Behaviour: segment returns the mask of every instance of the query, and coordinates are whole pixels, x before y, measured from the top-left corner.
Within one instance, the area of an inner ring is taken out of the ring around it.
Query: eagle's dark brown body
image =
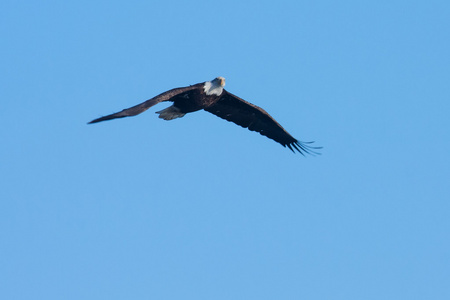
[[[309,143],[301,142],[294,138],[277,122],[263,109],[244,100],[230,93],[222,88],[225,84],[225,78],[218,77],[211,81],[180,88],[176,88],[163,93],[142,103],[116,113],[93,120],[89,124],[123,117],[134,116],[143,112],[158,103],[168,101],[173,102],[173,105],[159,112],[161,119],[170,120],[181,117],[188,113],[194,112],[202,109],[228,121],[230,121],[240,126],[259,133],[277,142],[293,151],[296,150],[301,153],[317,154],[315,150],[321,148],[308,146]]]
[[[214,95],[207,95],[203,88],[203,83],[196,85],[199,87],[181,94],[174,96],[171,101],[173,101],[173,106],[179,108],[181,113],[189,113],[193,112],[210,107],[214,104],[220,100],[220,96]]]

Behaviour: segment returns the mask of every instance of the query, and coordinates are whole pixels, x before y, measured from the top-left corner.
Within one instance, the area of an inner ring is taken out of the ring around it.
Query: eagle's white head
[[[223,91],[223,87],[225,86],[225,78],[223,77],[218,77],[210,81],[205,82],[204,87],[204,91],[206,94],[207,95],[215,95],[220,96]]]

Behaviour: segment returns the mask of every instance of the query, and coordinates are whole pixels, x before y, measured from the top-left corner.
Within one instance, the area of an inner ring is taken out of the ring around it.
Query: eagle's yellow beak
[[[225,86],[225,78],[223,77],[217,77],[218,81],[219,79],[220,84],[222,87]]]

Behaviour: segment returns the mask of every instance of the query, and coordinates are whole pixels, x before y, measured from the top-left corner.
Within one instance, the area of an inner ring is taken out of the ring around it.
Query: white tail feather
[[[165,120],[172,120],[174,119],[183,117],[185,114],[180,112],[180,109],[172,105],[160,111],[155,112],[160,115],[158,117]]]

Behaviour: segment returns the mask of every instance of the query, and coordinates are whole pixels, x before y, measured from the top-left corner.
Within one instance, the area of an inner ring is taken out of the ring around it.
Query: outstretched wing
[[[232,122],[240,126],[259,133],[277,142],[295,152],[294,149],[303,155],[304,153],[313,154],[319,154],[314,150],[322,148],[320,147],[313,147],[306,145],[313,142],[301,142],[295,139],[276,121],[263,109],[244,100],[224,90],[223,89],[223,94],[217,103],[205,109],[207,111],[219,117]]]
[[[172,98],[178,95],[197,88],[202,84],[197,84],[186,87],[177,88],[167,91],[144,102],[135,106],[125,109],[119,112],[102,117],[96,119],[88,123],[89,124],[95,123],[103,121],[137,115],[145,111],[151,107],[161,102],[167,101],[171,101]]]

